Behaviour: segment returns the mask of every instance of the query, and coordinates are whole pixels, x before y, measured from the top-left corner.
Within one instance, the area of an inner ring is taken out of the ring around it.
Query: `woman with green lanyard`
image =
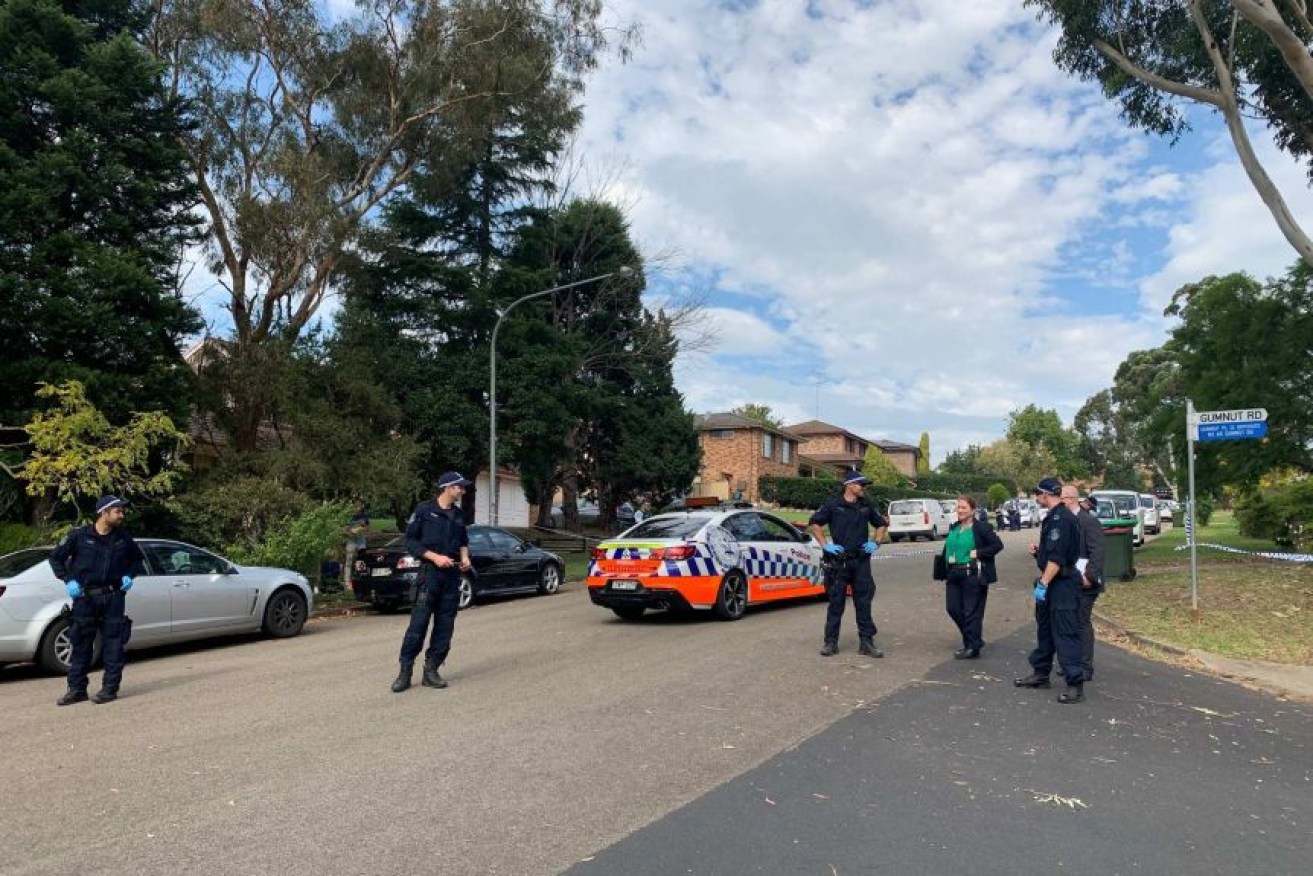
[[[983,646],[982,631],[989,584],[997,580],[994,557],[1004,549],[1001,540],[990,524],[977,518],[975,500],[963,494],[956,499],[956,520],[945,539],[944,556],[946,574],[946,611],[959,628],[964,646],[953,653],[956,659],[977,659]]]

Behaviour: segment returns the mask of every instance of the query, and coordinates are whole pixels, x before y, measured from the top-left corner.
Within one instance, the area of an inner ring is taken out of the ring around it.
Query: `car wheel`
[[[562,574],[560,568],[553,563],[549,563],[541,569],[538,589],[538,593],[546,595],[553,594],[559,591],[562,581]]]
[[[895,535],[891,534],[890,539],[891,543],[896,543],[901,542],[903,536],[899,535]]]
[[[645,612],[645,608],[641,606],[625,606],[623,607],[613,607],[612,610],[615,615],[622,620],[629,622],[637,621],[642,618]]]
[[[731,621],[740,619],[746,610],[748,598],[748,592],[747,579],[741,573],[731,572],[724,577],[713,610],[720,619]]]
[[[290,588],[285,588],[274,593],[270,598],[265,609],[263,625],[264,631],[273,638],[288,638],[298,635],[303,629],[307,619],[307,610],[305,597],[298,591]]]
[[[71,661],[72,643],[69,629],[71,620],[70,616],[65,615],[58,618],[50,625],[42,639],[36,660],[44,671],[52,674],[66,675]],[[92,667],[99,663],[102,641],[98,635],[93,646]]]
[[[473,603],[475,596],[475,591],[473,579],[463,574],[460,579],[458,605],[458,610],[463,610],[469,607]]]
[[[398,600],[388,600],[379,602],[375,604],[376,609],[379,613],[388,614],[396,613],[401,608],[401,602]]]

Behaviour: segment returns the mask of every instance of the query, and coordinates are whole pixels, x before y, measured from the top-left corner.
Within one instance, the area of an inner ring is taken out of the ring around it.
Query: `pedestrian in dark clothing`
[[[953,653],[956,659],[977,659],[983,646],[983,624],[988,594],[988,585],[997,581],[994,557],[1005,547],[992,526],[975,516],[975,500],[962,494],[956,501],[957,521],[950,527],[943,550],[946,575],[945,605],[947,613],[957,626],[962,638],[962,647]]]
[[[871,482],[858,471],[849,471],[843,479],[843,493],[830,499],[817,510],[809,520],[810,531],[822,546],[828,604],[821,656],[831,656],[837,653],[841,621],[845,607],[847,590],[851,589],[859,636],[859,655],[879,658],[884,655],[872,642],[877,630],[873,620],[871,609],[876,587],[871,571],[871,560],[889,523],[862,495],[865,486]],[[829,526],[829,539],[825,534],[825,526]]]
[[[419,591],[401,647],[399,673],[391,686],[392,692],[401,693],[411,686],[414,662],[423,648],[425,635],[431,620],[433,625],[422,676],[422,685],[436,689],[449,686],[437,671],[448,655],[460,600],[461,572],[471,570],[468,534],[459,502],[470,482],[457,472],[446,472],[438,481],[436,499],[418,504],[409,519],[405,534],[405,544],[410,555],[421,562]]]
[[[72,530],[49,556],[50,567],[72,600],[72,620],[68,630],[72,648],[67,679],[67,691],[56,703],[64,706],[87,700],[88,677],[96,636],[101,636],[104,669],[101,688],[92,699],[97,704],[109,703],[117,698],[125,665],[124,650],[130,637],[131,621],[126,615],[126,595],[132,588],[134,579],[144,571],[144,555],[123,526],[125,501],[113,495],[105,495],[97,501],[95,523]]]
[[[1095,633],[1092,621],[1094,605],[1104,588],[1105,537],[1101,523],[1094,512],[1095,500],[1089,497],[1080,500],[1074,487],[1064,487],[1062,496],[1064,504],[1076,515],[1081,534],[1077,565],[1081,572],[1081,582],[1079,616],[1085,682],[1092,680]]]
[[[1008,522],[1010,531],[1019,531],[1021,527],[1021,517],[1019,505],[1014,501],[1008,508]]]
[[[1036,606],[1037,645],[1028,658],[1033,672],[1028,676],[1016,679],[1014,683],[1017,687],[1048,688],[1055,652],[1068,688],[1058,698],[1059,703],[1070,704],[1083,701],[1084,664],[1082,655],[1078,615],[1081,576],[1077,566],[1080,542],[1079,523],[1060,501],[1061,483],[1055,478],[1044,478],[1035,490],[1036,499],[1048,512],[1042,524],[1039,543],[1030,546],[1040,572],[1033,589]]]

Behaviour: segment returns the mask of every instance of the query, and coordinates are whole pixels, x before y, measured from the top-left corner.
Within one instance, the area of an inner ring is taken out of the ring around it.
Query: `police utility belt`
[[[118,584],[106,584],[108,585],[87,586],[82,584],[82,594],[85,596],[98,596],[121,591],[122,587]]]

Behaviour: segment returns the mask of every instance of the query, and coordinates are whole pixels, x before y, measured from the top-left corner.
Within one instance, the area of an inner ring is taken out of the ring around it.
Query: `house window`
[[[767,458],[774,458],[774,449],[773,434],[764,432],[762,439],[762,455]]]
[[[710,430],[708,433],[709,437],[715,439],[728,439],[733,438],[735,433],[734,430]]]
[[[793,454],[793,442],[786,440],[781,442],[781,462],[787,464],[791,463]]]

